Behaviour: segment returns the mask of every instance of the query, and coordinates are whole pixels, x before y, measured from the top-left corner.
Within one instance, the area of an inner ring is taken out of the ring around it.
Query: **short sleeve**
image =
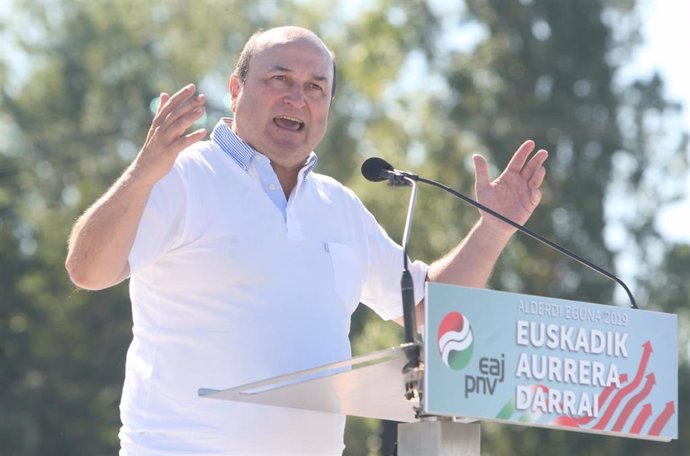
[[[382,318],[386,320],[394,319],[403,315],[401,287],[401,282],[403,267],[403,254],[402,247],[390,238],[368,210],[362,209],[366,212],[365,221],[369,258],[361,299],[362,303],[368,306]],[[421,261],[407,262],[413,280],[416,305],[424,298],[426,277],[429,265]]]
[[[157,183],[152,190],[137,230],[136,237],[128,258],[131,274],[149,265],[179,242],[183,228],[186,200],[185,186],[180,170],[176,164],[166,176]]]

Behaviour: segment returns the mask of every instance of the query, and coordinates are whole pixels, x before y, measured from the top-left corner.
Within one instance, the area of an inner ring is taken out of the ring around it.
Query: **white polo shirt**
[[[256,454],[275,455],[342,454],[344,417],[338,415],[199,398],[198,388],[223,389],[349,358],[351,354],[349,341],[350,317],[360,300],[386,320],[402,315],[399,283],[402,265],[402,249],[389,238],[354,193],[331,178],[311,172],[312,161],[300,172],[298,184],[283,207],[267,195],[266,166],[269,160],[234,137],[226,122],[220,121],[210,141],[200,142],[181,153],[170,173],[156,185],[150,197],[130,255],[133,338],[127,356],[126,375],[121,405],[121,455],[211,455]],[[418,300],[422,298],[427,265],[417,262],[411,264]]]

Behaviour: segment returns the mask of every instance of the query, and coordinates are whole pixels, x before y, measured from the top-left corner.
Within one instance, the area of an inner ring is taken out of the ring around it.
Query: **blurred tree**
[[[676,189],[686,171],[687,140],[681,135],[673,135],[672,144],[662,155],[652,147],[652,137],[661,135],[660,122],[650,124],[649,119],[674,116],[674,106],[663,98],[658,79],[648,84],[636,83],[631,90],[620,91],[613,79],[622,55],[629,55],[635,37],[633,28],[625,29],[619,19],[631,21],[633,3],[592,1],[556,2],[534,0],[521,2],[491,2],[467,1],[467,22],[480,24],[485,35],[471,52],[452,52],[439,70],[448,75],[451,95],[447,104],[448,119],[459,127],[445,129],[462,144],[478,143],[479,150],[487,152],[500,169],[518,144],[527,137],[551,151],[544,202],[528,225],[611,271],[619,268],[636,286],[638,297],[647,297],[650,273],[660,266],[663,241],[653,225],[658,208],[673,201],[678,193],[649,191],[665,179],[667,188]],[[518,235],[506,252],[493,277],[494,288],[596,302],[628,305],[626,297],[609,281],[565,257]],[[483,444],[490,454],[625,454],[642,446],[627,440],[570,433],[488,425]],[[452,151],[430,152],[429,157],[447,181],[457,180],[452,171],[461,168],[467,158]],[[676,454],[679,445],[644,444],[656,454]],[[607,222],[620,227],[635,248],[622,241],[615,231],[606,239]],[[663,172],[673,166],[673,172]]]
[[[639,39],[634,2],[585,0],[574,2],[529,1],[511,2],[466,1],[464,6],[451,3],[379,0],[359,21],[378,36],[363,40],[353,25],[354,46],[350,49],[355,71],[379,77],[369,100],[357,100],[358,115],[351,125],[361,133],[360,154],[383,156],[403,170],[411,165],[422,174],[472,194],[471,153],[482,152],[501,170],[517,146],[528,137],[551,152],[542,204],[528,226],[623,277],[632,286],[640,303],[655,308],[648,293],[684,270],[664,268],[664,257],[669,248],[655,228],[658,209],[679,197],[687,170],[688,137],[678,127],[678,106],[663,97],[663,82],[657,77],[622,87],[615,80],[616,71],[628,60]],[[490,286],[498,289],[628,306],[627,297],[614,283],[570,259],[517,234],[498,265]],[[483,448],[494,454],[532,454],[538,452],[570,454],[627,454],[634,444],[619,439],[488,425]],[[453,246],[477,218],[475,210],[435,190],[422,188],[415,216],[412,249],[415,255],[430,261]],[[394,237],[399,239],[408,192],[399,189],[369,190],[370,184],[355,180],[351,184]],[[365,352],[400,339],[399,331],[368,317],[354,347]],[[681,442],[672,445],[648,444],[648,450],[676,454]],[[686,295],[666,299],[666,311],[677,312]],[[384,38],[389,45],[383,50],[380,41]]]

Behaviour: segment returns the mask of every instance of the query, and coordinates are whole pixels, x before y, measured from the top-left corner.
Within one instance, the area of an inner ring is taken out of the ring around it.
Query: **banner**
[[[455,416],[484,420],[665,441],[677,438],[678,379],[677,358],[677,317],[672,314],[487,290],[428,283],[426,298],[424,398],[424,412],[434,415]]]

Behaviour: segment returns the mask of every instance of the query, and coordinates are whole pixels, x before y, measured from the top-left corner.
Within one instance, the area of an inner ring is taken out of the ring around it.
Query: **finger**
[[[166,102],[170,99],[170,95],[165,92],[162,92],[159,97],[156,115],[158,115],[161,111]]]
[[[542,184],[544,180],[546,173],[545,167],[540,167],[535,170],[528,182],[529,187],[532,189],[538,189]]]
[[[165,111],[161,111],[156,117],[152,123],[152,128],[157,128],[160,132],[160,136],[166,138],[164,143],[169,144],[173,141],[196,121],[204,115],[205,111],[204,105],[205,103],[205,95],[201,94],[199,96],[168,113],[165,117],[163,115]]]
[[[541,201],[542,197],[542,192],[537,188],[530,192],[530,201],[533,206],[534,207],[538,206]]]
[[[489,177],[488,164],[485,158],[482,155],[476,154],[472,156],[473,160],[475,173],[475,188],[477,189],[486,187],[490,184]]]
[[[526,162],[529,155],[535,147],[535,143],[531,140],[527,140],[517,149],[507,166],[506,171],[516,172],[519,173],[522,169]]]
[[[203,104],[197,106],[193,109],[185,109],[175,121],[168,120],[164,126],[163,124],[163,134],[170,138],[173,140],[181,135],[198,120],[205,114],[205,108]]]
[[[196,131],[186,135],[180,137],[174,142],[173,146],[175,150],[181,151],[185,149],[195,143],[203,139],[207,134],[207,130],[203,128]]]
[[[159,122],[161,122],[168,117],[169,114],[193,96],[196,90],[196,86],[193,84],[189,84],[181,89],[172,96],[167,99],[165,104],[156,117]]]
[[[191,100],[187,100],[183,105],[179,106],[169,113],[162,122],[161,125],[165,131],[171,130],[173,134],[182,134],[191,124],[193,122],[204,114],[204,105],[206,102],[206,96],[201,94]],[[185,120],[193,117],[195,118],[190,122],[185,122]],[[186,123],[184,127],[180,128],[181,123]]]
[[[522,170],[521,174],[529,179],[534,173],[537,170],[542,166],[548,157],[548,153],[545,149],[541,149],[533,156],[532,156]]]
[[[164,147],[173,147],[176,142],[184,132],[205,114],[205,96],[201,93],[196,99],[172,112],[165,118],[161,119],[162,115],[161,109],[152,123],[147,139],[147,143],[157,143]]]
[[[147,135],[147,141],[151,140],[155,136],[160,135],[159,129],[160,130],[159,126],[161,122],[161,112],[164,106],[170,98],[169,94],[163,91],[158,98],[158,103],[155,114],[150,126],[149,131]]]

